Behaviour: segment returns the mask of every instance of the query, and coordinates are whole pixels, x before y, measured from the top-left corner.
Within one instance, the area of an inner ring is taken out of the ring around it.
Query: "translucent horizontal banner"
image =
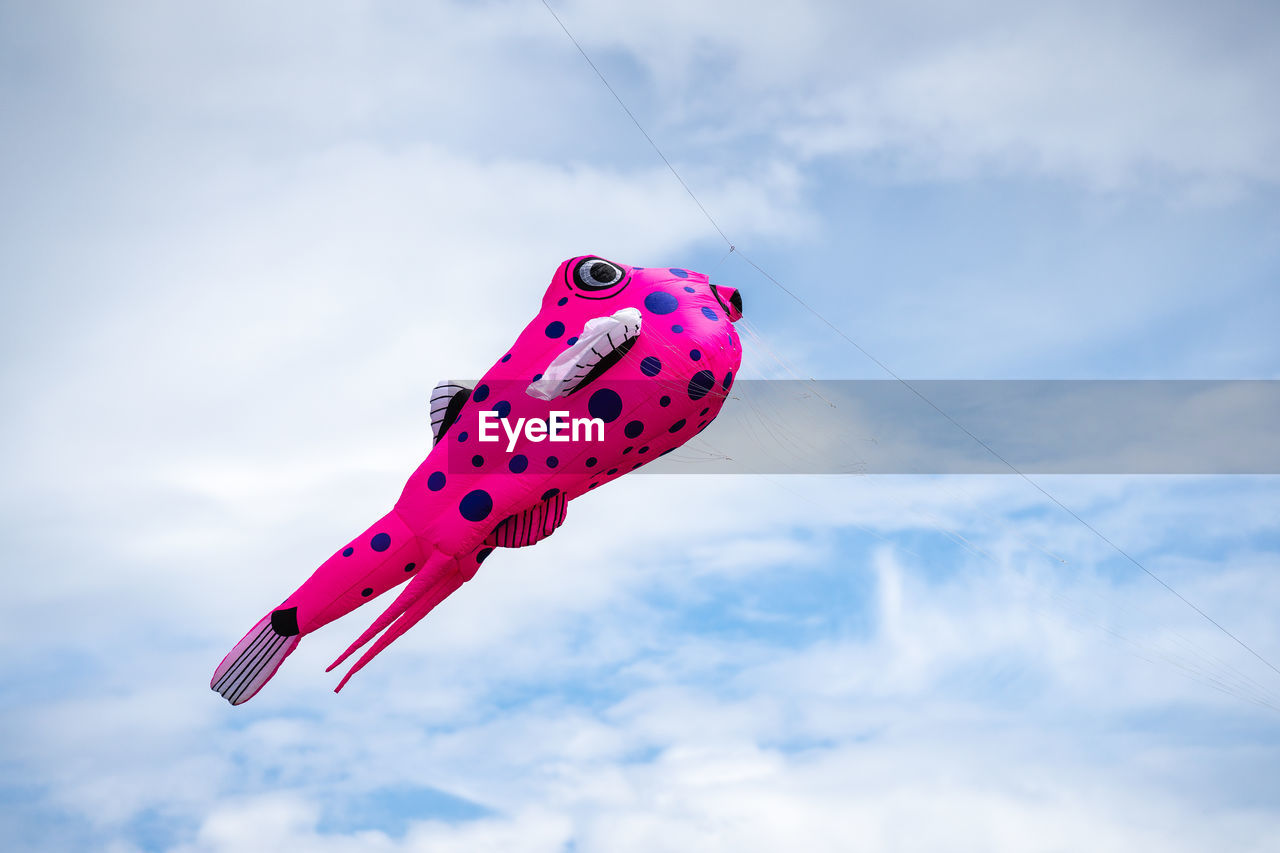
[[[932,474],[1010,474],[1012,470],[975,441],[974,436],[1022,472],[1030,474],[1280,474],[1280,380],[1035,381],[910,381],[910,387],[895,380],[821,380],[805,381],[745,380],[735,383],[719,417],[686,445],[637,473]]]

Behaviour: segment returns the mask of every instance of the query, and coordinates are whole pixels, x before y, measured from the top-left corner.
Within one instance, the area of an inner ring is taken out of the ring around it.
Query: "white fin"
[[[432,393],[430,406],[433,443],[438,443],[442,435],[452,423],[472,389],[466,386],[445,380],[438,383]]]
[[[527,393],[533,397],[548,401],[573,393],[604,361],[606,370],[613,362],[609,360],[610,355],[620,358],[616,353],[639,336],[641,329],[641,314],[637,308],[625,308],[607,317],[599,317],[588,320],[577,342],[554,359],[543,372],[543,377],[528,386]]]
[[[273,624],[273,614],[268,614],[253,627],[227,655],[216,669],[210,683],[211,688],[225,698],[233,705],[239,705],[249,700],[270,680],[284,660],[297,646],[301,638],[300,634],[282,635]]]

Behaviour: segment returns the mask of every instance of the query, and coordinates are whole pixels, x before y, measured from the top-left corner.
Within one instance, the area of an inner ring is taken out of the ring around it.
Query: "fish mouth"
[[[741,294],[738,289],[722,285],[713,285],[709,286],[713,294],[731,322],[737,322],[743,315],[743,303]]]
[[[530,396],[547,401],[572,394],[587,386],[613,366],[622,360],[638,339],[642,325],[640,312],[634,308],[625,308],[609,316],[593,318],[587,321],[576,343],[553,360],[544,371],[541,378],[531,383],[525,390]]]

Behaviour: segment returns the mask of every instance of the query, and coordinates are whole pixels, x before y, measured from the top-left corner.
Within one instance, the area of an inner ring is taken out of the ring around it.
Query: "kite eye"
[[[574,276],[576,286],[585,290],[597,291],[610,288],[622,281],[625,275],[624,271],[616,265],[599,258],[589,257],[580,261],[575,269]]]

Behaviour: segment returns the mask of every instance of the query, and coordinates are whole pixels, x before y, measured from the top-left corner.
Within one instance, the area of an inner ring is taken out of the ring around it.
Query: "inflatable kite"
[[[741,347],[733,325],[743,314],[737,290],[710,284],[706,275],[679,269],[629,267],[592,256],[569,259],[558,267],[534,320],[473,388],[442,381],[432,394],[433,449],[408,481],[394,509],[332,555],[291,595],[258,622],[229,652],[212,675],[211,688],[235,705],[256,695],[305,636],[408,580],[408,585],[385,612],[329,667],[330,671],[371,640],[378,637],[335,689],[469,579],[494,549],[532,546],[564,524],[568,502],[675,449],[706,427],[717,416],[741,362]]]

